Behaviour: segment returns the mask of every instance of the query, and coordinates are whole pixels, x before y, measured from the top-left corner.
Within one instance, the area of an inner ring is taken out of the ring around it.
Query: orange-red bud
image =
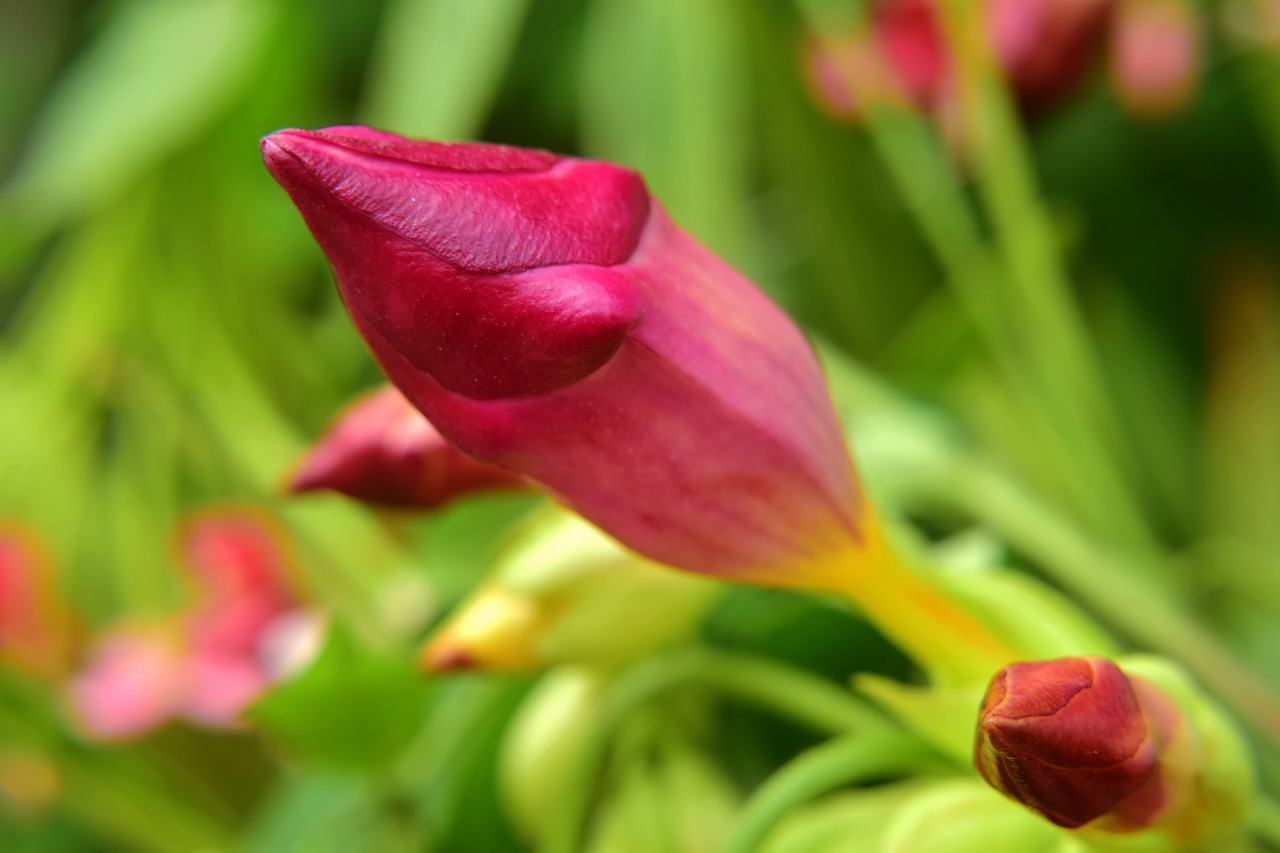
[[[982,704],[974,757],[976,769],[994,787],[1061,826],[1074,828],[1108,815],[1117,829],[1135,829],[1148,825],[1163,807],[1166,793],[1159,767],[1162,750],[1178,720],[1178,709],[1155,688],[1122,672],[1114,663],[1099,657],[1076,657],[1045,661],[1015,663],[1001,670],[992,681]]]

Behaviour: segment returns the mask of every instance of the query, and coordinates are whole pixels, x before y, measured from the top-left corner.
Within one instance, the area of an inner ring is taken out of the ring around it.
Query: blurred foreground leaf
[[[419,673],[410,656],[375,651],[360,642],[343,622],[333,621],[318,657],[309,667],[268,694],[250,710],[249,716],[267,737],[301,760],[340,769],[366,770],[384,767],[398,757],[421,727],[433,689]]]

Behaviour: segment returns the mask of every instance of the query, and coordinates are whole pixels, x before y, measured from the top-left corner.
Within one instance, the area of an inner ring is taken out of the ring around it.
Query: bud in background
[[[367,503],[406,509],[428,509],[438,507],[459,496],[483,490],[525,487],[518,475],[493,465],[476,462],[453,447],[394,387],[386,387],[358,397],[337,419],[325,435],[307,452],[291,479],[290,490],[296,493],[322,489],[335,491]]]
[[[910,104],[922,110],[933,110],[944,91],[949,70],[949,59],[939,21],[928,0],[894,0],[871,5],[868,23],[841,34],[809,35],[803,44],[802,65],[815,101],[837,120],[856,121],[863,110],[875,104]]]
[[[1123,0],[1118,8],[1110,46],[1110,67],[1112,88],[1125,106],[1138,115],[1155,117],[1175,112],[1187,102],[1195,90],[1200,62],[1200,25],[1195,12],[1185,0]]]
[[[182,718],[214,728],[239,728],[241,712],[280,675],[279,650],[287,647],[293,659],[300,659],[291,635],[308,636],[315,644],[314,618],[300,607],[294,589],[292,556],[285,533],[272,516],[247,508],[223,508],[195,513],[179,527],[175,558],[185,571],[193,592],[188,606],[155,623],[120,623],[101,634],[89,652],[87,663],[70,684],[69,699],[73,715],[88,734],[107,741],[137,737],[173,719]]]
[[[584,521],[560,510],[551,510],[530,522],[500,554],[487,579],[429,641],[422,652],[423,667],[434,672],[465,668],[515,669],[564,663],[608,665],[630,660],[688,636],[721,588],[710,581],[673,572],[634,555]]]
[[[1135,658],[1130,668],[1154,675],[1154,679],[1127,673],[1105,658],[1079,657],[1011,664],[994,677],[982,705],[973,760],[979,772],[994,787],[1061,826],[1106,833],[1148,830],[1165,834],[1178,845],[1202,844],[1230,827],[1237,828],[1253,782],[1242,740],[1223,716],[1175,667],[1157,659]]]
[[[0,666],[11,667],[39,677],[56,677],[66,669],[71,652],[72,621],[57,595],[53,561],[42,543],[31,531],[12,522],[0,520]]]
[[[638,174],[615,165],[490,144],[446,144],[410,140],[362,127],[338,127],[320,131],[282,130],[261,142],[266,166],[289,194],[331,262],[349,314],[389,377],[445,436],[468,454],[527,476],[634,550],[663,563],[701,573],[779,585],[827,585],[833,562],[856,562],[873,532],[816,359],[797,327],[758,289],[678,228],[649,194]]]
[[[1091,64],[1095,61],[1107,35],[1116,0],[988,0],[985,10],[988,37],[997,60],[1005,72],[1013,92],[1024,109],[1035,112],[1059,102],[1077,86]]]

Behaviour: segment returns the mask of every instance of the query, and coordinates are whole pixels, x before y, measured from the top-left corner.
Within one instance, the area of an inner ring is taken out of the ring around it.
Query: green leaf
[[[385,14],[380,41],[372,58],[371,83],[367,93],[366,121],[406,135],[451,139],[475,137],[485,119],[515,45],[529,0],[392,0]]]
[[[240,847],[246,853],[348,853],[387,850],[393,835],[387,823],[388,816],[380,810],[378,801],[369,785],[362,780],[310,774],[289,781],[278,788],[268,799]]]
[[[120,7],[81,58],[62,75],[30,134],[26,155],[2,197],[4,211],[28,224],[46,224],[102,203],[195,135],[253,78],[254,71],[265,51],[276,4],[265,0],[135,0]]]
[[[383,653],[362,646],[346,625],[336,620],[330,626],[324,646],[311,666],[267,695],[248,711],[265,736],[302,760],[339,769],[366,770],[382,768],[398,757],[418,732],[434,691],[408,655]]]
[[[638,3],[627,0],[594,0],[588,17],[582,71],[582,120],[587,153],[634,167],[643,174],[650,188],[680,224],[736,265],[750,270],[755,264],[752,252],[759,242],[751,237],[745,212],[750,190],[748,177],[752,156],[742,26],[731,5],[721,0],[654,0]]]

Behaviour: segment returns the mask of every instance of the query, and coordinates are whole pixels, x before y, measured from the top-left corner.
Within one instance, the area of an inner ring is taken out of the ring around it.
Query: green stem
[[[1037,190],[1032,159],[1011,96],[987,46],[980,5],[970,0],[940,4],[957,74],[961,120],[975,172],[977,192],[990,221],[1006,274],[994,281],[1004,286],[1000,298],[1013,322],[1017,349],[1044,387],[1046,412],[1059,426],[1067,447],[1081,454],[1080,480],[1093,495],[1114,495],[1105,520],[1130,548],[1154,555],[1159,550],[1128,483],[1115,466],[1113,456],[1124,452],[1124,439],[1112,409],[1086,327],[1074,301],[1070,283],[1056,243],[1052,219]]]
[[[1218,638],[1177,605],[1149,594],[1144,583],[1136,579],[1132,569],[1139,559],[1099,546],[1025,489],[978,459],[959,459],[937,490],[937,496],[992,524],[1009,542],[1035,559],[1044,573],[1140,644],[1160,651],[1185,663],[1200,680],[1248,716],[1273,744],[1280,745],[1280,692],[1241,663]]]
[[[1280,803],[1269,797],[1262,795],[1258,795],[1253,799],[1254,807],[1249,819],[1250,826],[1255,834],[1267,842],[1274,848],[1280,848]]]
[[[900,732],[869,730],[834,739],[812,748],[794,759],[771,776],[751,797],[740,812],[723,847],[721,853],[753,853],[776,823],[793,808],[839,787],[894,775],[904,775],[936,765],[941,768],[945,763],[918,739]]]
[[[854,100],[869,104],[862,117],[873,145],[943,269],[948,282],[980,331],[1029,426],[1045,449],[1039,460],[1069,491],[1077,511],[1096,529],[1109,532],[1132,548],[1155,553],[1156,544],[1129,486],[1109,452],[1122,450],[1121,435],[1110,410],[1082,322],[1075,309],[1066,277],[1056,251],[1049,217],[1037,199],[1028,155],[1012,107],[993,68],[968,62],[967,86],[961,103],[973,107],[974,148],[981,199],[995,227],[997,247],[992,249],[930,119],[909,109],[854,91]],[[828,32],[824,17],[801,3],[815,32]]]
[[[670,690],[690,684],[713,688],[772,710],[825,733],[846,733],[870,728],[883,729],[887,726],[884,716],[848,692],[820,678],[781,664],[749,656],[707,649],[688,649],[649,660],[620,674],[610,686],[601,711],[579,754],[575,755],[564,797],[542,849],[548,853],[576,853],[580,848],[579,841],[591,799],[612,735],[634,710]]]
[[[153,777],[149,767],[139,766],[126,754],[116,749],[87,750],[50,731],[47,723],[27,719],[34,709],[23,706],[23,714],[0,705],[0,732],[5,732],[43,752],[57,768],[62,788],[62,805],[72,813],[133,849],[161,853],[177,850],[223,850],[231,848],[231,831],[212,816],[204,813],[179,796],[168,781]],[[11,701],[15,696],[5,690],[4,698]]]

